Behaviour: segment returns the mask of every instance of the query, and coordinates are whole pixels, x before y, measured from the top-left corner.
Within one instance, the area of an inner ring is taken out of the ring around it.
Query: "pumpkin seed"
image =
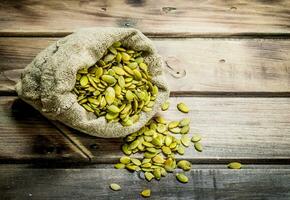
[[[177,180],[182,183],[187,183],[188,182],[188,178],[185,174],[181,173],[177,173],[176,176]]]
[[[181,127],[188,126],[190,123],[190,119],[189,118],[186,118],[182,119],[179,123],[180,128]]]
[[[141,165],[141,161],[135,158],[131,158],[131,162],[136,165],[139,166]]]
[[[232,162],[228,164],[228,168],[233,169],[241,169],[242,168],[242,164],[238,162]]]
[[[114,183],[112,183],[111,185],[110,183],[110,188],[115,191],[117,191],[121,190],[121,188],[118,184]]]
[[[188,125],[187,126],[183,126],[180,131],[181,134],[187,134],[189,132],[190,128]]]
[[[179,123],[179,121],[173,121],[168,124],[168,128],[171,129],[178,127]]]
[[[167,101],[163,103],[161,107],[162,111],[165,111],[169,109],[170,103]]]
[[[183,146],[179,145],[177,148],[177,152],[181,155],[184,155],[185,151],[185,150]]]
[[[89,81],[87,76],[85,75],[81,77],[80,81],[80,85],[83,87],[88,85]]]
[[[187,135],[183,135],[181,138],[181,143],[186,147],[188,147],[190,143],[190,139]]]
[[[162,152],[167,155],[171,154],[172,153],[170,148],[166,146],[162,146]]]
[[[151,196],[151,190],[150,189],[146,189],[142,191],[141,194],[142,196],[146,198]]]
[[[188,161],[184,160],[180,160],[177,164],[177,166],[185,171],[189,171],[191,168],[191,163]]]
[[[164,158],[160,155],[156,155],[156,156],[152,158],[152,161],[156,163],[160,163],[161,164],[165,162]]]
[[[194,144],[195,149],[199,152],[202,152],[202,148],[203,150],[201,143],[197,142]]]
[[[192,142],[195,143],[201,141],[201,137],[198,135],[193,135],[191,139]]]
[[[157,168],[153,170],[153,174],[156,179],[159,180],[160,180],[161,176],[161,172],[159,168]]]
[[[125,168],[125,164],[121,163],[117,163],[117,165],[116,163],[114,167],[117,169],[124,169]]]
[[[184,113],[188,113],[189,111],[189,109],[185,103],[181,103],[177,104],[177,106],[178,110]]]
[[[154,175],[150,172],[146,172],[144,173],[146,180],[150,182],[154,177]]]
[[[131,161],[130,157],[126,156],[122,156],[120,159],[120,163],[125,164],[129,164]]]

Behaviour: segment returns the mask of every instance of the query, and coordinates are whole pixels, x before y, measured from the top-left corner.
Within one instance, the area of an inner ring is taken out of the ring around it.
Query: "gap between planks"
[[[192,39],[289,39],[290,37],[290,33],[266,33],[268,32],[262,33],[251,32],[239,33],[234,33],[236,34],[228,33],[229,34],[223,33],[205,33],[201,34],[187,33],[186,32],[182,33],[170,33],[172,32],[165,33],[161,33],[155,32],[157,33],[147,32],[141,32],[145,35],[150,38],[157,38],[164,39],[168,38],[177,39],[181,39],[185,38]],[[63,32],[59,31],[53,32],[39,32],[35,31],[29,32],[5,31],[7,32],[0,32],[0,37],[22,37],[45,38],[64,37],[73,33],[75,32]]]

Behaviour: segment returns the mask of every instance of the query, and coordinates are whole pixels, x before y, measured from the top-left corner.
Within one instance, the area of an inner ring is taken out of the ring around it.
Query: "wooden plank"
[[[124,170],[118,170],[107,167],[103,168],[98,167],[94,168],[81,169],[77,168],[73,169],[56,169],[22,168],[15,166],[10,166],[2,165],[0,169],[0,190],[2,199],[79,199],[143,199],[139,194],[144,188],[150,188],[152,191],[150,199],[166,200],[181,199],[183,200],[196,199],[274,199],[285,200],[290,198],[289,186],[290,172],[289,168],[279,169],[244,169],[239,171],[226,169],[216,169],[196,168],[187,173],[190,181],[186,184],[179,183],[172,173],[159,181],[154,180],[149,183],[145,180],[137,173],[130,173]],[[114,182],[120,184],[123,190],[116,192],[110,190],[109,185]]]
[[[170,121],[179,120],[188,116],[191,120],[189,138],[194,134],[199,133],[203,139],[202,143],[204,150],[201,154],[195,151],[192,144],[186,151],[185,156],[177,156],[177,158],[184,158],[190,160],[195,163],[226,163],[232,160],[242,161],[244,163],[290,163],[290,153],[289,149],[290,145],[290,98],[217,98],[195,97],[173,97],[170,99],[171,103],[170,111],[158,113]],[[75,143],[79,143],[90,158],[92,162],[99,163],[115,163],[123,155],[121,151],[122,139],[120,138],[111,139],[99,138],[88,136],[66,127],[66,130],[61,130],[70,137],[71,134]],[[184,102],[190,107],[191,111],[189,114],[180,113],[175,107],[178,102]],[[141,155],[133,155],[137,158]]]
[[[5,162],[9,161],[18,162],[43,160],[66,161],[88,161],[88,158],[60,132],[42,116],[38,112],[16,97],[1,97],[0,100],[0,141],[0,162]]]
[[[1,16],[0,25],[1,35],[65,35],[79,28],[92,26],[103,27],[133,27],[153,36],[184,36],[193,35],[197,36],[204,35],[212,36],[227,35],[243,35],[260,33],[263,34],[289,34],[290,30],[290,13],[290,3],[286,0],[281,0],[278,2],[271,0],[264,1],[254,0],[224,1],[220,0],[210,1],[202,1],[178,0],[170,1],[162,0],[157,3],[153,0],[141,1],[110,0],[105,2],[99,1],[76,1],[66,0],[60,1],[54,0],[50,1],[32,0],[19,1],[13,0],[0,2],[0,12]]]
[[[262,39],[176,39],[156,39],[152,39],[160,53],[168,64],[165,68],[165,76],[169,83],[173,93],[194,94],[200,92],[215,93],[213,92],[250,93],[290,93],[290,40]],[[15,84],[19,79],[21,71],[39,52],[58,38],[0,38],[0,64],[1,68],[0,79],[0,92],[5,93],[13,93]]]

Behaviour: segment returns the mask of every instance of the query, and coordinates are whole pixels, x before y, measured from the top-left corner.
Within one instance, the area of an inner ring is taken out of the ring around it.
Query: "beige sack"
[[[159,109],[161,104],[169,98],[169,90],[162,74],[162,63],[161,58],[157,53],[151,41],[139,31],[135,29],[111,28],[87,28],[76,32],[55,42],[40,53],[36,57],[25,69],[20,80],[16,86],[16,90],[20,98],[38,110],[45,116],[50,119],[59,121],[73,128],[85,133],[95,136],[110,138],[111,137],[120,137],[125,136],[138,130],[143,126],[154,116]],[[78,104],[76,97],[71,91],[74,87],[76,80],[76,74],[78,70],[86,66],[88,67],[94,65],[103,55],[108,47],[117,41],[121,41],[127,47],[134,50],[147,52],[144,58],[145,63],[149,66],[149,71],[152,75],[152,81],[159,89],[159,93],[157,97],[152,111],[147,113],[141,112],[139,121],[128,127],[124,127],[119,123],[107,123],[105,117],[101,117],[97,118],[94,113],[87,112],[83,107]]]

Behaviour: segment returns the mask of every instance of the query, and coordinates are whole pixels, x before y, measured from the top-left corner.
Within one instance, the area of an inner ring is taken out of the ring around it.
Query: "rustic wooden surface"
[[[79,0],[48,1],[32,0],[2,0],[0,4],[0,176],[0,199],[140,199],[138,193],[147,186],[153,190],[152,199],[290,199],[290,173],[290,19],[290,2],[285,0],[275,1],[271,0],[193,1],[188,0],[174,1],[133,0],[109,1]],[[204,152],[198,153],[190,146],[183,157],[193,162],[193,170],[189,172],[190,182],[185,185],[178,183],[172,175],[158,182],[146,183],[139,174],[113,169],[113,165],[121,155],[120,146],[123,139],[106,139],[91,137],[73,130],[57,122],[47,120],[31,107],[16,97],[14,86],[19,79],[23,69],[44,48],[77,29],[90,26],[138,28],[151,38],[165,61],[164,71],[171,88],[171,107],[169,111],[158,113],[170,120],[179,119],[186,116],[191,118],[191,133],[201,133],[203,140]],[[226,169],[226,164],[231,161],[240,161],[246,164],[245,168],[239,171]],[[192,111],[187,115],[179,113],[174,105],[181,101],[186,102]],[[114,193],[107,186],[112,182],[120,183],[124,190]]]
[[[252,166],[248,169],[244,169],[239,171],[224,169],[226,168],[214,165],[215,169],[197,165],[191,171],[187,173],[189,177],[189,183],[185,184],[179,183],[172,173],[158,182],[154,180],[149,183],[143,179],[136,173],[130,173],[124,170],[119,170],[113,169],[107,166],[100,165],[89,168],[67,169],[30,167],[30,168],[10,166],[3,165],[0,169],[0,186],[1,198],[22,200],[29,199],[116,199],[144,199],[138,194],[144,189],[149,188],[153,191],[150,199],[163,200],[171,199],[169,200],[190,200],[195,199],[199,200],[210,199],[271,199],[288,200],[290,194],[289,190],[290,184],[290,172],[289,168],[263,168]],[[112,192],[108,186],[113,182],[117,183],[122,186],[122,190],[117,192]],[[29,183],[25,182],[29,179]]]
[[[66,161],[71,162],[80,161],[84,162],[89,160],[88,159],[79,148],[74,145],[69,139],[58,130],[46,119],[38,113],[38,112],[16,97],[8,97],[0,96],[0,131],[1,129],[0,138],[0,162],[14,161],[21,162],[34,160],[35,161],[49,160],[58,161]]]
[[[236,0],[232,1],[212,0],[207,1],[201,0],[196,1],[186,0],[175,0],[169,2],[165,0],[158,1],[158,3],[154,0],[129,0],[89,1],[85,0],[79,1],[75,1],[65,0],[61,1],[55,0],[48,1],[34,0],[22,0],[20,1],[2,0],[0,4],[0,10],[1,16],[0,25],[1,35],[64,35],[82,27],[94,26],[133,27],[153,36],[210,36],[212,37],[251,34],[289,34],[290,16],[290,3],[286,0],[279,0],[278,2],[273,0]]]

